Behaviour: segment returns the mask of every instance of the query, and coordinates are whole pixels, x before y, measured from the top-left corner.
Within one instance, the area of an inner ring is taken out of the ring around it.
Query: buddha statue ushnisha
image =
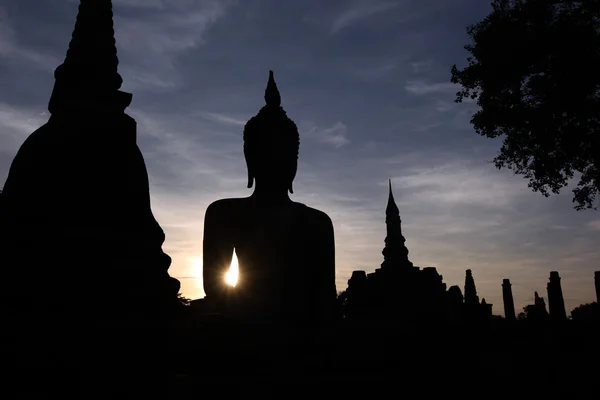
[[[248,172],[248,188],[255,187],[251,197],[217,200],[206,210],[203,247],[203,274],[206,302],[225,314],[256,321],[265,320],[322,321],[331,318],[336,298],[334,233],[331,219],[324,213],[291,200],[288,193],[293,193],[293,182],[296,175],[299,150],[299,134],[295,124],[281,107],[281,99],[271,70],[265,96],[266,104],[259,113],[248,121],[244,129],[244,151]],[[239,280],[234,288],[224,281],[235,250],[239,260]]]

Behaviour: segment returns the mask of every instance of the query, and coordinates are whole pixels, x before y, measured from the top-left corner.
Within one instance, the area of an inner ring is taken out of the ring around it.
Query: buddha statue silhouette
[[[245,198],[224,199],[213,202],[206,210],[203,247],[203,274],[206,304],[210,304],[219,311],[238,318],[254,320],[323,321],[331,317],[336,299],[334,234],[331,219],[324,213],[291,200],[287,192],[293,193],[293,181],[296,175],[299,149],[299,134],[295,124],[280,106],[281,99],[271,70],[265,96],[266,104],[259,113],[248,121],[244,129],[244,151],[248,172],[248,188],[255,187],[252,196]],[[224,277],[230,265],[234,248],[239,260],[239,279],[235,287],[228,286]]]

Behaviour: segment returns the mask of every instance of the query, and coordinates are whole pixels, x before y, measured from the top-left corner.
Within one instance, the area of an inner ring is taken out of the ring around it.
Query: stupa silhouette
[[[27,311],[56,315],[62,312],[111,317],[140,311],[155,316],[175,305],[180,282],[168,275],[171,258],[161,250],[166,236],[151,212],[148,175],[142,154],[136,142],[136,121],[124,113],[131,102],[132,95],[119,90],[123,81],[117,70],[118,61],[113,26],[112,2],[108,0],[81,0],[76,25],[65,61],[55,70],[55,83],[48,109],[51,114],[49,121],[26,139],[13,161],[3,190],[0,214],[3,278],[2,295],[10,310],[22,313]]]

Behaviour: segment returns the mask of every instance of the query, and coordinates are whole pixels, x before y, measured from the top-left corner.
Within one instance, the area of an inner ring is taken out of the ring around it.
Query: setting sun
[[[239,264],[237,255],[234,248],[234,250],[233,255],[230,267],[225,277],[226,282],[230,285],[232,286],[236,286],[238,280],[239,274]]]

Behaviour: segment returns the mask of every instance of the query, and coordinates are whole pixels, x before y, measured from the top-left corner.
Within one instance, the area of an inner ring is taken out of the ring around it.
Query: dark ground
[[[404,327],[387,325],[341,324],[323,329],[296,329],[268,324],[261,326],[239,325],[212,320],[192,320],[168,326],[136,323],[104,324],[92,327],[72,324],[67,328],[50,330],[51,323],[22,326],[18,337],[6,335],[3,344],[2,390],[8,394],[7,399],[34,398],[135,398],[187,399],[217,396],[223,398],[243,398],[258,395],[285,398],[334,396],[348,398],[430,398],[435,397],[520,398],[532,395],[536,398],[599,398],[599,328],[569,325],[563,327],[499,326],[488,328],[429,327],[411,331]]]

